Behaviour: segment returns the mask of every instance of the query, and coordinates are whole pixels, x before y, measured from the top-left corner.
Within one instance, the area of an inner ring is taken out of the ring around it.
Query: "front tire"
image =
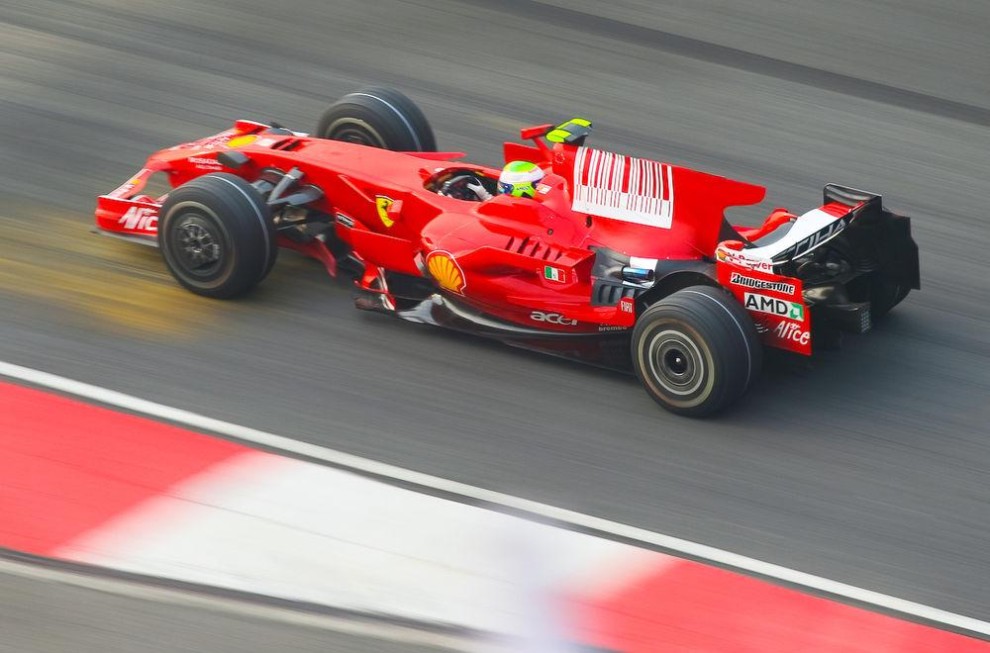
[[[222,299],[232,298],[246,293],[265,277],[274,263],[278,251],[270,209],[253,187],[240,177],[226,173],[215,173],[196,178],[170,192],[159,214],[158,243],[167,267],[178,282],[190,291],[206,297]]]
[[[319,120],[315,135],[321,138],[350,142],[397,151],[436,151],[435,137],[425,116],[415,103],[399,91],[384,87],[368,87],[345,96],[328,108]]]
[[[692,286],[676,292],[649,307],[638,319],[632,334],[632,356],[635,372],[649,395],[663,407],[677,414],[695,417],[707,416],[725,408],[739,398],[757,376],[762,365],[763,350],[751,318],[742,306],[721,289],[708,286]]]

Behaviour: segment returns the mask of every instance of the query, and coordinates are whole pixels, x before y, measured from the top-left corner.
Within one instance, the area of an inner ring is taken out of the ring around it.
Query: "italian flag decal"
[[[563,283],[565,282],[564,271],[560,269],[550,266],[544,266],[544,278],[548,280]]]

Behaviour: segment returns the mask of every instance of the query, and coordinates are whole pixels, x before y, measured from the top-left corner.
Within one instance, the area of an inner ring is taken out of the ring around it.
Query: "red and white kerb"
[[[574,196],[571,209],[578,212],[661,228],[669,229],[672,223],[674,194],[672,166],[658,162],[582,147],[576,154],[574,168]]]

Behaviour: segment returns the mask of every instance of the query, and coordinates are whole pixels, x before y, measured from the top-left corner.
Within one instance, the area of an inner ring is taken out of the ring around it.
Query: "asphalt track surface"
[[[990,7],[971,2],[749,1],[656,4],[648,2],[418,2],[86,1],[8,0],[0,11],[0,359],[408,468],[657,531],[973,617],[990,619],[990,306],[984,271],[990,252],[990,221],[986,208],[990,147]],[[653,405],[633,379],[355,311],[347,285],[329,280],[318,264],[286,254],[259,290],[240,302],[210,302],[177,289],[154,251],[88,234],[95,195],[116,188],[155,149],[221,130],[234,118],[275,119],[297,129],[311,129],[326,103],[369,82],[397,86],[413,97],[430,117],[442,148],[469,152],[472,160],[498,165],[501,140],[512,139],[519,126],[583,115],[596,120],[595,145],[766,184],[770,201],[729,216],[754,223],[774,204],[801,211],[815,206],[826,181],[880,191],[891,208],[910,215],[922,255],[922,291],[911,295],[875,332],[806,363],[776,356],[741,406],[716,420],[692,421],[670,415]]]
[[[5,608],[0,614],[0,652],[21,653],[109,653],[139,651],[150,653],[217,653],[221,652],[256,653],[286,651],[297,653],[442,653],[460,649],[449,644],[450,638],[416,632],[393,625],[360,624],[322,616],[294,613],[273,607],[206,597],[172,588],[144,586],[117,578],[105,579],[3,560],[0,564],[0,602]]]

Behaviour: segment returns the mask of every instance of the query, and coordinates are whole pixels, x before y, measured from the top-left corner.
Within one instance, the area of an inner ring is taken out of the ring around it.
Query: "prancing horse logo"
[[[388,209],[394,204],[394,200],[386,196],[378,195],[375,200],[376,204],[377,212],[382,222],[386,228],[392,228],[394,221],[388,214]]]

